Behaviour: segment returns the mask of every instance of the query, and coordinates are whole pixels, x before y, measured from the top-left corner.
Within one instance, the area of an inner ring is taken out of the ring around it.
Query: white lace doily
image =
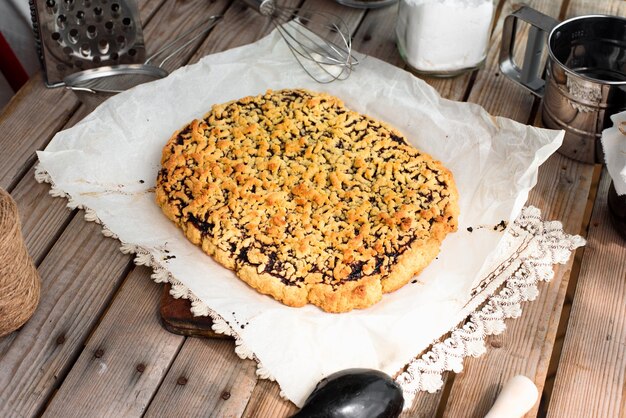
[[[582,237],[565,233],[561,223],[557,221],[542,221],[539,209],[532,207],[525,207],[516,221],[506,231],[519,244],[514,255],[485,278],[473,291],[472,298],[458,316],[465,318],[456,329],[452,330],[449,337],[435,342],[427,352],[409,363],[404,371],[397,376],[396,380],[403,389],[406,402],[410,404],[416,393],[420,391],[437,392],[443,385],[442,374],[447,371],[458,373],[463,370],[463,358],[468,357],[478,357],[486,351],[484,340],[489,335],[499,335],[506,329],[504,319],[517,318],[522,314],[522,302],[533,301],[539,293],[537,286],[539,282],[549,282],[554,276],[553,265],[566,263],[575,249],[584,245],[585,241]]]

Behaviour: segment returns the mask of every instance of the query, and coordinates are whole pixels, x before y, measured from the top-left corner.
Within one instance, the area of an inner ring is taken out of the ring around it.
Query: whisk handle
[[[258,12],[262,15],[267,16],[273,16],[276,6],[276,5],[274,0],[241,0],[246,4]]]

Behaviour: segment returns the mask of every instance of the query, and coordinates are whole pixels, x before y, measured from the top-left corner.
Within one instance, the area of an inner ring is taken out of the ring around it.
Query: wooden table
[[[10,191],[19,206],[26,243],[42,277],[42,297],[36,313],[22,329],[0,339],[0,416],[21,417],[40,415],[55,417],[116,416],[278,417],[291,415],[296,407],[280,398],[278,384],[256,379],[254,362],[237,358],[232,340],[201,339],[172,334],[162,328],[158,315],[160,288],[151,281],[148,268],[134,266],[130,256],[120,253],[118,241],[101,236],[99,225],[83,220],[83,212],[67,210],[65,199],[50,197],[48,184],[38,184],[34,178],[35,150],[44,148],[55,133],[73,125],[88,113],[70,91],[45,89],[41,75],[34,76],[18,93],[0,115],[0,186]],[[487,338],[488,353],[477,359],[466,359],[463,373],[446,375],[444,389],[435,394],[420,394],[406,417],[481,417],[489,409],[502,386],[512,375],[523,374],[532,378],[543,394],[528,416],[573,417],[626,417],[626,244],[610,226],[606,205],[609,177],[601,167],[579,163],[556,154],[541,167],[538,184],[531,193],[529,203],[540,208],[545,218],[561,220],[567,232],[584,235],[589,242],[565,265],[556,267],[554,280],[540,285],[540,296],[533,303],[525,303],[520,319],[508,321],[505,334]],[[209,14],[224,13],[225,17],[217,28],[167,64],[169,70],[196,61],[205,55],[255,41],[271,29],[253,12],[234,0],[139,0],[148,51],[154,51],[185,28]],[[530,124],[539,124],[539,100],[500,75],[497,63],[503,17],[512,12],[513,2],[501,0],[497,6],[491,46],[485,68],[453,79],[427,79],[445,98],[478,103],[494,114]],[[306,0],[303,5],[339,13],[353,29],[355,49],[403,67],[394,40],[395,7],[367,11],[342,7],[329,0]],[[532,0],[529,5],[559,19],[590,13],[626,14],[626,0]]]

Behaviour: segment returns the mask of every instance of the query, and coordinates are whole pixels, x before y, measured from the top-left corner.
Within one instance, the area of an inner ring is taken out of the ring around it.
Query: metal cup
[[[604,158],[600,141],[602,130],[610,125],[610,115],[626,110],[626,19],[618,16],[592,15],[576,17],[560,23],[552,18],[525,6],[505,18],[500,56],[501,72],[543,99],[542,118],[545,127],[566,130],[564,141],[558,152],[573,159],[588,163],[604,163]],[[531,25],[523,63],[521,69],[514,61],[512,56],[518,18]],[[545,80],[541,76],[540,60],[546,44],[548,45],[548,58]]]

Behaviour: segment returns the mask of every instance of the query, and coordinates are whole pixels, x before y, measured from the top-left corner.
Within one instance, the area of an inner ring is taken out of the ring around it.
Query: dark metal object
[[[528,7],[522,7],[505,19],[500,57],[500,68],[503,73],[543,99],[542,118],[545,127],[566,130],[566,135],[559,152],[573,159],[588,163],[604,163],[600,140],[602,131],[610,122],[610,116],[626,109],[626,19],[618,16],[592,15],[573,18],[561,23]],[[513,61],[512,54],[517,24],[519,19],[531,24],[524,61],[521,68]],[[549,55],[545,80],[541,76],[540,59],[546,43],[545,39],[548,32],[547,41]]]
[[[607,196],[607,200],[608,208],[611,220],[614,227],[623,239],[626,240],[626,195],[617,195],[613,181],[611,181]]]
[[[335,373],[321,380],[307,399],[301,410],[291,417],[294,418],[394,418],[399,416],[402,411],[404,400],[401,388],[391,377],[381,371],[369,369],[347,369]]]

